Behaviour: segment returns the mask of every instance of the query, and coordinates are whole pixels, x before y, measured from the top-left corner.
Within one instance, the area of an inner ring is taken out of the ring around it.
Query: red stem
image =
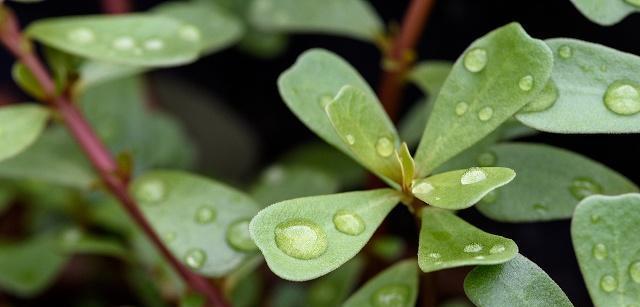
[[[108,14],[124,14],[132,11],[133,7],[133,6],[130,0],[102,0],[102,7],[104,12]]]
[[[208,302],[208,306],[228,306],[219,289],[210,284],[207,279],[190,271],[176,259],[159,238],[143,215],[138,206],[128,192],[127,183],[121,178],[117,176],[117,164],[113,157],[95,133],[90,125],[76,106],[67,96],[57,94],[54,81],[42,63],[34,53],[28,41],[23,37],[15,17],[12,13],[4,9],[5,20],[0,31],[0,42],[30,70],[45,93],[45,100],[55,108],[61,115],[67,128],[75,140],[79,144],[109,190],[120,202],[124,208],[169,263],[189,286],[206,297]]]

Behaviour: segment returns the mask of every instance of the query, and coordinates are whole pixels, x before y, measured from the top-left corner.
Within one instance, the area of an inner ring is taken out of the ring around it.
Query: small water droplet
[[[558,89],[556,85],[553,81],[549,81],[545,86],[539,95],[538,95],[530,102],[522,108],[521,112],[540,112],[548,109],[552,107],[558,99],[559,95]]]
[[[337,230],[345,234],[355,236],[361,234],[365,229],[365,224],[361,217],[358,214],[347,211],[341,210],[334,215],[333,220],[334,225]]]
[[[355,137],[353,135],[349,134],[348,133],[345,137],[348,144],[350,145],[354,145],[355,143]]]
[[[249,228],[250,220],[242,220],[231,223],[227,229],[226,236],[227,242],[235,249],[242,251],[252,251],[256,249],[256,245],[250,235]]]
[[[483,247],[481,244],[477,243],[473,243],[465,246],[463,250],[467,253],[476,253],[482,251]]]
[[[636,283],[640,283],[640,261],[636,261],[631,264],[629,268],[629,273],[631,277],[632,280]]]
[[[184,258],[185,263],[190,267],[194,269],[197,269],[202,268],[205,263],[207,259],[207,256],[205,252],[201,249],[197,248],[193,248],[193,249],[188,250]]]
[[[463,185],[467,185],[477,183],[482,181],[486,179],[487,175],[485,171],[481,168],[477,167],[474,167],[467,169],[463,174],[460,179],[460,183]]]
[[[593,250],[592,250],[594,257],[598,260],[605,260],[608,254],[607,249],[605,245],[601,243],[600,243],[593,245]]]
[[[481,154],[477,157],[478,166],[479,165],[484,167],[493,166],[497,163],[497,159],[496,155],[492,152],[485,152]]]
[[[61,239],[62,237],[62,243],[66,246],[70,246],[74,245],[79,242],[82,237],[82,233],[79,229],[75,228],[71,228],[66,230],[62,233]]]
[[[486,50],[481,48],[474,48],[466,53],[463,60],[465,68],[469,71],[475,73],[482,71],[486,66],[488,60],[488,56]]]
[[[489,107],[483,107],[478,113],[478,118],[482,121],[487,121],[491,119],[493,115],[493,108]]]
[[[530,91],[533,87],[534,83],[534,79],[533,76],[529,75],[526,75],[519,80],[518,85],[521,90],[526,91]]]
[[[594,224],[598,223],[600,219],[600,216],[596,214],[592,214],[591,217],[591,222]]]
[[[611,275],[605,275],[601,278],[600,283],[600,287],[606,292],[611,292],[615,290],[618,286],[618,283],[616,278]]]
[[[95,41],[95,37],[94,33],[91,29],[82,27],[84,28],[77,28],[72,30],[67,34],[67,38],[71,41],[75,43],[82,44],[87,44],[91,43]]]
[[[475,256],[474,259],[478,260],[482,260],[485,259],[485,256]]]
[[[627,1],[627,3],[636,7],[640,7],[640,0],[625,0],[626,3]]]
[[[604,102],[606,107],[611,111],[619,115],[632,115],[640,112],[640,91],[638,86],[629,81],[616,81],[609,86],[604,96]]]
[[[532,206],[535,211],[541,214],[543,214],[547,212],[548,210],[547,206],[541,203],[536,203]]]
[[[413,187],[412,189],[412,193],[415,194],[427,194],[433,191],[434,189],[433,185],[427,182],[421,182]]]
[[[196,42],[200,40],[200,31],[195,27],[191,25],[183,25],[179,30],[179,36],[183,39],[190,42]]]
[[[441,254],[436,252],[431,252],[433,253],[429,253],[428,256],[429,257],[434,259],[438,259],[441,258]]]
[[[469,105],[465,102],[458,102],[455,107],[455,111],[456,115],[460,116],[464,115],[467,111],[469,107]]]
[[[388,138],[384,137],[380,138],[379,138],[376,144],[376,150],[379,155],[383,157],[389,157],[394,152],[394,148],[393,144]]]
[[[375,291],[371,298],[372,305],[376,307],[392,307],[405,306],[409,298],[410,292],[409,288],[407,286],[399,284],[394,284],[390,285],[387,285],[380,288]]]
[[[499,194],[498,190],[493,190],[489,192],[481,199],[482,204],[483,203],[491,204],[496,202]]]
[[[125,51],[130,50],[134,48],[136,44],[135,40],[131,37],[127,36],[123,36],[115,39],[112,44],[113,48],[117,49],[118,50]]]
[[[491,253],[489,254],[498,254],[503,253],[506,249],[507,248],[503,245],[501,244],[497,244],[493,246],[492,246],[489,252]]]
[[[275,229],[275,239],[277,247],[286,254],[294,258],[306,260],[317,258],[325,252],[328,244],[326,234],[320,226],[310,220],[304,219],[294,219],[278,224]]]
[[[573,51],[571,47],[567,45],[561,45],[558,50],[558,54],[561,58],[566,59],[571,58],[573,54]]]
[[[195,217],[195,221],[199,224],[207,224],[213,222],[216,218],[217,213],[215,209],[215,208],[208,206],[202,206],[196,210]]]
[[[136,197],[144,203],[150,204],[157,203],[165,199],[166,189],[164,183],[158,179],[147,179],[136,187],[135,193]]]
[[[597,183],[589,178],[581,177],[573,180],[569,189],[571,194],[578,200],[581,200],[589,196],[596,194],[602,194],[602,187]]]
[[[276,184],[280,182],[284,179],[285,175],[285,171],[284,168],[278,165],[275,165],[270,167],[265,171],[264,176],[264,180],[272,184]]]
[[[169,243],[174,242],[177,237],[176,233],[174,232],[167,232],[162,236],[164,241],[167,243]]]
[[[149,39],[144,42],[144,48],[151,51],[156,51],[160,50],[164,48],[164,43],[162,40],[158,39]]]

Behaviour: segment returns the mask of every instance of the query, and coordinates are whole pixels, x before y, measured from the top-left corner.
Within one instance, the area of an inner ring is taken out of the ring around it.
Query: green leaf
[[[489,266],[481,266],[476,268],[467,275],[464,282],[464,289],[469,299],[478,307],[512,306],[533,307],[544,307],[548,306],[559,307],[572,307],[572,304],[559,286],[537,265],[518,253],[515,258],[506,263]]]
[[[231,14],[223,9],[213,4],[208,4],[193,2],[175,2],[167,2],[153,8],[152,12],[177,19],[187,25],[191,25],[196,27],[201,35],[199,42],[201,50],[205,53],[212,53],[222,49],[231,45],[238,41],[243,33],[243,27],[239,20]]]
[[[387,306],[408,307],[415,306],[418,293],[418,271],[416,265],[415,259],[410,259],[398,263],[388,268],[374,277],[358,290],[344,303],[343,307],[366,307]]]
[[[24,104],[20,105],[13,105],[0,107],[0,161],[10,158],[27,149],[30,145],[34,143],[43,130],[45,126],[49,116],[48,110],[40,106],[29,104]]]
[[[400,237],[388,235],[382,235],[372,240],[370,249],[373,254],[379,258],[390,262],[396,260],[402,256],[405,252],[407,247],[405,241]]]
[[[493,146],[477,156],[485,156],[485,160],[492,160],[498,165],[514,169],[519,174],[511,183],[495,191],[495,194],[488,196],[476,207],[485,215],[496,220],[510,222],[520,222],[543,221],[570,218],[578,202],[587,196],[594,194],[604,194],[613,195],[638,191],[637,187],[627,179],[614,171],[599,163],[569,151],[541,144],[506,143]]]
[[[17,85],[25,92],[34,98],[38,100],[44,100],[45,95],[42,88],[31,72],[27,69],[25,65],[20,62],[15,62],[12,68],[12,76]]]
[[[146,67],[118,64],[96,61],[86,61],[79,67],[78,72],[81,78],[74,84],[73,91],[74,96],[82,96],[87,89],[97,85],[122,78],[129,77],[141,74],[149,70]]]
[[[582,14],[592,21],[601,25],[609,26],[617,23],[632,13],[640,10],[640,3],[636,0],[570,0]]]
[[[255,0],[249,11],[249,18],[255,27],[266,31],[300,33],[322,33],[340,35],[367,41],[374,41],[383,33],[383,23],[373,8],[366,0],[327,0],[323,1],[307,0]]]
[[[128,254],[128,250],[124,247],[122,243],[110,238],[98,236],[86,233],[77,228],[70,228],[61,232],[59,236],[59,242],[61,251],[70,254],[87,254],[111,256],[125,259]]]
[[[249,194],[264,207],[277,202],[305,196],[329,194],[337,192],[339,189],[338,181],[333,177],[321,170],[315,168],[292,165],[278,165],[276,164],[268,168],[261,174],[260,178],[251,189]]]
[[[0,182],[0,215],[7,209],[8,209],[15,195],[15,192],[13,187],[9,184],[4,182]]]
[[[486,233],[463,220],[450,211],[434,208],[424,208],[422,214],[422,223],[420,234],[418,252],[418,262],[422,271],[429,272],[455,267],[471,265],[482,265],[503,263],[512,259],[518,253],[518,248],[514,241],[501,236]]]
[[[491,32],[473,43],[464,54],[455,63],[437,98],[419,147],[416,154],[417,173],[419,178],[425,176],[452,157],[475,143],[493,131],[521,108],[537,96],[549,79],[553,63],[552,53],[543,41],[533,39],[515,22]]]
[[[410,147],[415,148],[423,135],[428,118],[433,106],[433,96],[429,95],[429,98],[416,101],[414,104],[399,122],[398,127],[400,138],[410,146]]]
[[[128,14],[119,16],[108,16],[104,15],[52,18],[36,21],[27,28],[26,33],[32,38],[48,46],[82,57],[106,62],[141,66],[156,67],[174,66],[189,63],[196,59],[200,51],[203,34],[195,27],[181,22],[175,19],[158,15],[144,14]]]
[[[289,41],[287,36],[281,33],[263,32],[249,27],[237,46],[241,50],[254,56],[267,59],[275,57],[285,51]]]
[[[270,269],[277,275],[285,279],[296,281],[303,281],[318,277],[334,270],[357,254],[370,238],[376,229],[389,212],[402,198],[402,194],[390,189],[353,192],[295,199],[274,204],[260,211],[252,220],[250,226],[251,235],[262,252]]]
[[[364,268],[364,260],[360,257],[356,256],[338,269],[314,281],[310,286],[308,290],[305,306],[312,307],[338,306],[344,301],[355,286]]]
[[[420,88],[424,94],[428,94],[431,98],[437,96],[444,83],[452,69],[453,63],[445,61],[426,61],[417,64],[410,72],[408,76],[408,79]]]
[[[640,222],[640,195],[635,193],[616,196],[594,196],[584,199],[576,208],[571,227],[571,233],[574,247],[580,268],[594,305],[601,307],[616,306],[631,306],[640,300],[640,257],[638,253],[640,243],[637,239],[637,228]]]
[[[412,157],[409,149],[407,144],[403,142],[400,148],[396,150],[395,154],[400,164],[402,173],[402,187],[403,191],[409,191],[411,188],[415,174],[415,163]]]
[[[364,92],[353,86],[345,85],[340,90],[332,102],[328,103],[325,108],[327,114],[336,131],[351,151],[353,156],[362,164],[370,170],[382,177],[387,178],[397,183],[402,183],[402,169],[399,159],[394,153],[400,144],[399,137],[393,124],[377,100],[373,99]]]
[[[136,178],[131,188],[132,193],[140,203],[142,211],[173,253],[194,271],[207,276],[221,276],[236,268],[248,254],[255,249],[248,232],[248,222],[258,209],[258,205],[245,195],[226,186],[203,177],[175,171],[153,171]]]
[[[640,128],[637,123],[640,116],[640,78],[637,73],[640,68],[640,57],[612,49],[601,45],[570,39],[551,39],[546,42],[554,50],[555,60],[552,78],[558,90],[555,102],[549,108],[539,112],[523,113],[516,114],[516,118],[526,125],[542,131],[561,133],[633,133],[640,132]]]
[[[430,205],[437,207],[453,210],[463,209],[472,206],[491,191],[508,183],[514,178],[516,174],[512,169],[499,167],[473,167],[466,170],[459,170],[438,174],[424,179],[418,180],[413,185],[412,192],[416,197]]]
[[[182,307],[202,307],[206,306],[206,302],[207,302],[205,297],[199,294],[195,293],[187,293],[187,294],[183,296],[180,300],[179,306]]]

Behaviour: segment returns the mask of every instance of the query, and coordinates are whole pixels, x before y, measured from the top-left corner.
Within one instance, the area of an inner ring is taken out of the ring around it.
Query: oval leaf
[[[0,107],[0,161],[14,156],[21,152],[31,145],[38,137],[42,132],[49,116],[48,110],[40,106],[23,104],[25,105],[16,105]]]
[[[489,266],[481,266],[476,268],[467,275],[464,282],[465,292],[470,300],[478,307],[512,306],[533,307],[569,307],[573,306],[561,288],[537,265],[523,256],[519,254],[507,263]]]
[[[415,259],[410,259],[398,263],[388,268],[374,277],[370,280],[358,290],[344,303],[343,307],[374,307],[381,306],[410,307],[415,306],[418,293],[418,271],[416,265]]]
[[[55,18],[39,20],[28,27],[27,34],[31,37],[46,45],[81,57],[113,63],[156,67],[180,65],[194,61],[198,55],[203,34],[195,27],[168,17],[143,14],[129,14],[118,16],[88,16]]]
[[[247,254],[255,249],[248,232],[248,222],[258,210],[258,205],[242,193],[214,181],[198,176],[176,171],[153,171],[137,178],[131,187],[131,192],[139,202],[143,212],[170,250],[189,267],[198,273],[208,276],[220,276],[232,270],[240,264]]]
[[[424,94],[435,97],[439,92],[452,69],[453,63],[445,61],[426,61],[417,64],[411,71],[408,76],[409,79],[422,90]]]
[[[541,144],[504,143],[493,146],[487,151],[480,153],[478,157],[490,157],[498,165],[514,169],[518,174],[514,181],[498,190],[494,194],[487,197],[476,206],[484,215],[496,220],[510,222],[525,222],[555,220],[571,217],[575,207],[580,200],[592,194],[606,194],[613,195],[638,191],[637,187],[627,179],[614,171],[599,163],[569,151]]]
[[[631,306],[637,303],[640,296],[640,243],[637,239],[637,229],[640,224],[640,194],[626,194],[618,196],[604,196],[598,195],[587,198],[578,205],[572,221],[571,232],[574,247],[581,271],[593,302],[595,306],[603,307],[616,306]]]
[[[582,14],[592,21],[601,25],[609,26],[617,23],[633,12],[640,10],[640,3],[636,0],[570,0]]]
[[[423,179],[415,181],[412,189],[413,195],[430,205],[437,207],[453,210],[463,209],[472,206],[491,191],[508,183],[514,178],[516,174],[512,169],[499,167],[473,167],[466,170],[457,170],[439,174]]]
[[[557,100],[549,108],[539,112],[520,113],[515,117],[526,125],[542,131],[561,133],[640,133],[640,77],[637,73],[640,69],[640,57],[619,51],[601,45],[570,39],[554,39],[546,41],[554,52],[555,60],[552,79],[558,90]],[[631,95],[626,100],[623,95]],[[622,97],[615,93],[622,93]]]
[[[336,270],[316,280],[309,286],[305,306],[312,307],[338,306],[346,299],[348,295],[356,285],[364,268],[364,260],[357,256],[352,259]]]
[[[434,208],[425,208],[422,213],[422,224],[420,232],[418,255],[418,262],[422,271],[429,272],[455,267],[480,264],[481,265],[502,263],[510,260],[517,254],[518,248],[514,241],[503,237],[487,233],[477,228],[458,217],[450,211]]]
[[[274,204],[259,212],[252,220],[250,226],[251,235],[262,252],[270,269],[277,275],[285,279],[296,281],[308,280],[318,277],[334,270],[357,254],[366,243],[379,225],[389,212],[402,198],[402,194],[390,189],[380,189],[378,190],[354,192],[294,199]]]
[[[553,64],[552,53],[543,41],[532,39],[519,24],[513,23],[491,32],[473,43],[457,61],[439,93],[416,154],[417,177],[423,177],[454,156],[480,140],[494,130],[535,97],[543,88],[549,78]]]

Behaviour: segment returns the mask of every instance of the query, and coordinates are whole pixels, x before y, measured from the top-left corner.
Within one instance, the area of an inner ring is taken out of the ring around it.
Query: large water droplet
[[[208,206],[202,206],[196,210],[195,217],[195,221],[200,224],[205,224],[213,222],[215,219],[217,214],[215,208]]]
[[[123,36],[115,39],[112,44],[113,48],[118,49],[116,50],[127,51],[133,49],[136,45],[136,44],[135,40],[131,37],[127,36]]]
[[[241,251],[251,251],[256,249],[256,245],[250,235],[249,228],[249,220],[241,220],[233,223],[228,227],[226,234],[226,239],[229,244],[234,248]]]
[[[336,213],[333,218],[333,223],[337,230],[343,233],[354,236],[362,233],[365,229],[365,224],[361,217],[358,214],[347,211],[341,210]]]
[[[421,182],[413,187],[412,189],[412,193],[415,194],[427,194],[433,191],[434,189],[433,185],[427,182]]]
[[[491,204],[496,202],[498,198],[499,193],[498,190],[493,190],[489,192],[481,199],[482,204],[483,203]]]
[[[529,75],[526,75],[519,80],[518,85],[521,90],[526,91],[530,91],[533,87],[534,83],[534,79],[533,76]]]
[[[616,81],[609,86],[604,96],[604,103],[609,110],[620,115],[632,115],[640,112],[640,90],[638,86],[629,81]]]
[[[72,30],[67,34],[67,38],[74,43],[83,44],[87,44],[91,43],[95,41],[95,37],[94,33],[91,29],[82,27],[84,28],[77,28]]]
[[[136,187],[135,193],[136,197],[144,203],[149,204],[157,203],[165,199],[166,193],[166,189],[164,184],[161,180],[157,179],[147,179]]]
[[[196,42],[200,40],[200,31],[195,27],[191,25],[183,25],[179,30],[179,36],[183,39],[187,41],[194,42]]]
[[[640,0],[626,0],[624,1],[634,6],[639,7],[640,7]]]
[[[487,175],[485,171],[481,168],[477,167],[473,167],[471,168],[470,168],[464,172],[460,179],[460,184],[465,185],[472,184],[480,182],[486,179]]]
[[[384,137],[380,138],[379,138],[376,144],[376,150],[379,155],[383,157],[389,157],[394,152],[394,148],[393,144],[388,138]]]
[[[197,269],[202,268],[205,263],[207,259],[207,255],[202,249],[196,248],[195,248],[188,250],[184,258],[185,263],[190,267],[194,269]]]
[[[611,292],[615,290],[618,286],[618,282],[616,278],[611,275],[605,275],[601,278],[600,283],[600,287],[606,292]]]
[[[482,121],[487,121],[491,119],[493,115],[493,108],[489,107],[485,107],[478,111],[478,118]]]
[[[455,111],[456,115],[460,116],[464,115],[467,111],[469,107],[469,105],[465,102],[458,102],[455,107]]]
[[[607,249],[605,245],[601,243],[600,243],[593,245],[593,250],[592,250],[594,257],[598,260],[603,260],[607,258],[608,253]]]
[[[478,165],[486,167],[495,165],[497,161],[497,159],[496,155],[492,152],[485,152],[481,154],[477,157],[477,159]]]
[[[573,180],[569,189],[571,193],[577,200],[581,200],[589,196],[596,194],[602,194],[602,187],[596,182],[589,178],[581,177],[582,178],[577,178]]]
[[[503,253],[506,249],[507,248],[503,245],[501,244],[497,244],[493,246],[492,246],[489,252],[491,253],[489,254],[498,254]]]
[[[463,250],[467,253],[476,253],[482,251],[483,247],[481,244],[477,243],[473,243],[465,246]]]
[[[384,286],[376,290],[372,296],[371,301],[373,306],[378,307],[394,307],[405,306],[409,299],[410,291],[408,287],[404,285],[398,284],[393,284]]]
[[[488,60],[488,56],[486,50],[481,48],[474,48],[465,54],[463,61],[464,62],[464,66],[468,71],[476,73],[482,71],[486,65]]]
[[[545,86],[539,95],[537,96],[520,111],[523,112],[540,112],[548,109],[554,105],[557,100],[559,96],[558,91],[556,84],[552,81],[549,81]]]
[[[164,48],[164,43],[162,40],[158,39],[148,39],[150,40],[146,40],[143,44],[144,48],[151,51],[156,51],[160,50]]]
[[[636,283],[640,283],[640,261],[636,261],[631,264],[629,268],[629,273],[631,277],[632,280]]]
[[[571,47],[567,45],[563,45],[558,48],[558,54],[561,58],[566,59],[572,57],[573,53],[573,51]]]
[[[317,258],[325,252],[328,244],[326,234],[322,228],[312,221],[305,219],[295,219],[278,224],[275,229],[275,239],[277,247],[286,254],[294,258],[307,260]]]

